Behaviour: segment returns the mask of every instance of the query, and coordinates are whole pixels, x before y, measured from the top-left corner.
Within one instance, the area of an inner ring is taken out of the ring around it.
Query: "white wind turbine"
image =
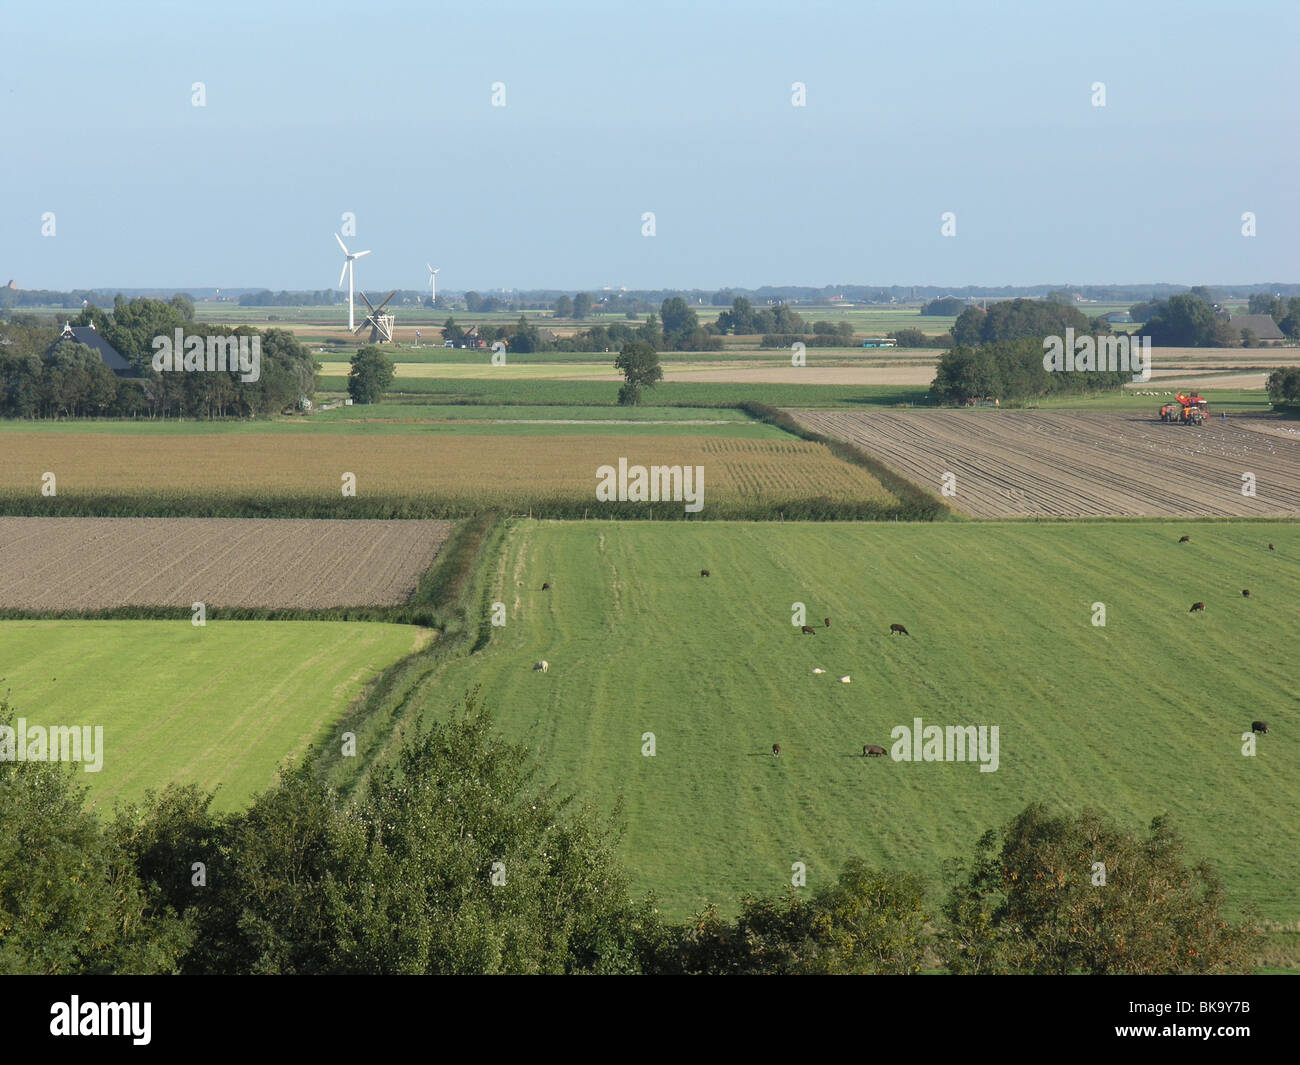
[[[431,266],[431,264],[426,264],[430,273],[429,281],[431,288],[431,301],[436,303],[436,274],[440,272],[440,268],[436,269]]]
[[[355,331],[354,312],[354,291],[353,264],[355,260],[365,255],[370,254],[369,250],[354,253],[350,253],[344,244],[340,236],[336,233],[336,239],[346,258],[338,284],[341,288],[345,274],[348,280],[349,304],[349,331]]]

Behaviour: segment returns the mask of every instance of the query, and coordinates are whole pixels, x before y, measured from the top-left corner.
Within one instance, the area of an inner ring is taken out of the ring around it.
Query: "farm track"
[[[396,605],[407,601],[451,530],[451,522],[429,521],[140,518],[44,518],[0,517],[0,608],[45,611],[101,610],[129,606],[190,606],[303,609],[371,605]]]
[[[1293,517],[1300,513],[1300,440],[1278,436],[1271,423],[1238,417],[1196,428],[1171,425],[1129,414],[1013,411],[846,412],[802,410],[790,412],[806,427],[860,446],[900,474],[931,491],[940,492],[944,473],[955,473],[956,495],[946,500],[958,510],[975,517],[1217,517],[1222,516]],[[1256,476],[1256,496],[1242,496],[1242,474]]]

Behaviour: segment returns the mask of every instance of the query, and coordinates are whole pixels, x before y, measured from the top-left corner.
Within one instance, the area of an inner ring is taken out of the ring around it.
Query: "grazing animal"
[[[803,625],[801,629],[801,634],[811,634],[816,635],[816,630],[812,627],[807,625]]]
[[[863,756],[882,756],[886,754],[885,748],[881,746],[868,744],[863,746]]]
[[[709,569],[703,569],[700,571],[700,575],[703,579],[711,576]]]
[[[546,660],[541,660],[534,664],[533,670],[547,673],[549,669],[549,662]]]
[[[823,668],[818,667],[813,669],[813,674],[816,675],[824,674],[826,672]]]
[[[1190,542],[1190,536],[1185,535],[1180,538],[1179,543],[1183,543]]]
[[[851,677],[847,675],[840,678],[840,682],[846,684],[850,683]]]
[[[781,752],[781,745],[778,743],[773,745],[772,751],[774,756],[778,756]]]
[[[1252,595],[1249,589],[1243,589],[1242,594],[1243,596],[1248,598]]]
[[[825,627],[829,628],[831,624],[829,617],[824,619],[824,623]]]
[[[1252,724],[1252,733],[1259,733],[1268,734],[1269,730],[1268,725],[1262,721],[1254,721]]]
[[[890,626],[891,635],[896,634],[910,635],[906,627],[900,624],[895,623]]]
[[[550,586],[549,582],[545,582],[542,586],[542,591],[550,590]]]
[[[1275,550],[1274,545],[1275,544],[1269,543],[1268,547],[1270,551],[1271,551]]]
[[[1196,602],[1190,608],[1189,612],[1195,612],[1202,611],[1206,610],[1204,602]]]

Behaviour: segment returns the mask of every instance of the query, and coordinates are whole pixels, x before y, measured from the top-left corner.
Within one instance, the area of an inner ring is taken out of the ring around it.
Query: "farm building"
[[[1271,316],[1266,314],[1248,314],[1244,315],[1229,315],[1229,322],[1234,338],[1238,337],[1243,330],[1251,330],[1258,340],[1285,340],[1284,336]]]
[[[98,333],[94,325],[72,327],[68,322],[65,326],[59,337],[46,351],[47,358],[59,344],[65,341],[73,341],[85,345],[98,353],[104,362],[117,376],[134,378],[139,376],[133,366],[110,344]]]

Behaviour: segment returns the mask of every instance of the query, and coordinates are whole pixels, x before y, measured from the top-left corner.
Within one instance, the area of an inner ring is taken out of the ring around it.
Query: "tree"
[[[1235,346],[1240,338],[1234,337],[1226,321],[1217,315],[1210,303],[1198,295],[1190,294],[1172,296],[1156,305],[1156,314],[1147,321],[1145,331],[1154,346],[1192,347],[1197,346]]]
[[[528,322],[522,313],[509,340],[510,351],[520,353],[531,353],[537,350],[539,336],[537,327]]]
[[[952,870],[960,875],[944,906],[947,927],[942,937],[944,960],[954,973],[1093,974],[1181,974],[1248,971],[1257,933],[1251,927],[1229,923],[1223,916],[1224,893],[1217,877],[1204,862],[1191,867],[1184,862],[1182,845],[1164,816],[1154,819],[1145,838],[1123,830],[1089,809],[1076,816],[1051,816],[1041,805],[1030,805],[1000,832],[990,831],[979,840],[973,860]]]
[[[460,340],[465,335],[465,330],[454,322],[454,317],[449,317],[444,324],[442,328],[443,341],[450,340],[454,342]]]
[[[568,295],[562,295],[554,301],[553,308],[554,316],[558,318],[564,318],[573,316],[574,308],[574,302]]]
[[[929,301],[920,309],[920,314],[926,316],[958,316],[968,307],[965,300],[955,297],[944,297]]]
[[[348,383],[348,392],[354,403],[369,404],[377,402],[391,384],[395,373],[393,362],[378,345],[365,345],[352,357]]]
[[[907,328],[899,329],[890,334],[895,340],[898,347],[903,348],[918,348],[927,346],[928,342],[927,337],[920,329],[909,327]]]
[[[583,292],[575,295],[572,302],[573,305],[572,310],[573,317],[579,321],[585,318],[590,314],[591,308],[591,298],[587,293]]]
[[[653,387],[664,377],[658,353],[654,346],[642,340],[634,340],[624,345],[614,363],[614,367],[624,375],[625,383],[620,389],[618,400],[620,405],[636,405],[640,403],[642,388]]]
[[[660,310],[665,346],[671,350],[684,350],[683,345],[688,343],[698,329],[698,318],[682,297],[671,297],[664,300]]]
[[[154,911],[151,897],[134,872],[128,855],[102,833],[95,815],[86,809],[86,787],[74,782],[81,766],[54,761],[16,761],[12,749],[0,761],[0,908],[0,971],[7,974],[80,975],[120,973],[165,973],[173,971],[191,936],[181,919]],[[12,728],[14,716],[6,701],[0,700],[0,725]]]
[[[475,291],[470,291],[465,294],[466,309],[470,313],[479,313],[483,308],[483,297]]]
[[[980,344],[985,312],[979,308],[972,306],[962,311],[956,319],[952,331],[954,342],[960,346],[974,346]]]

